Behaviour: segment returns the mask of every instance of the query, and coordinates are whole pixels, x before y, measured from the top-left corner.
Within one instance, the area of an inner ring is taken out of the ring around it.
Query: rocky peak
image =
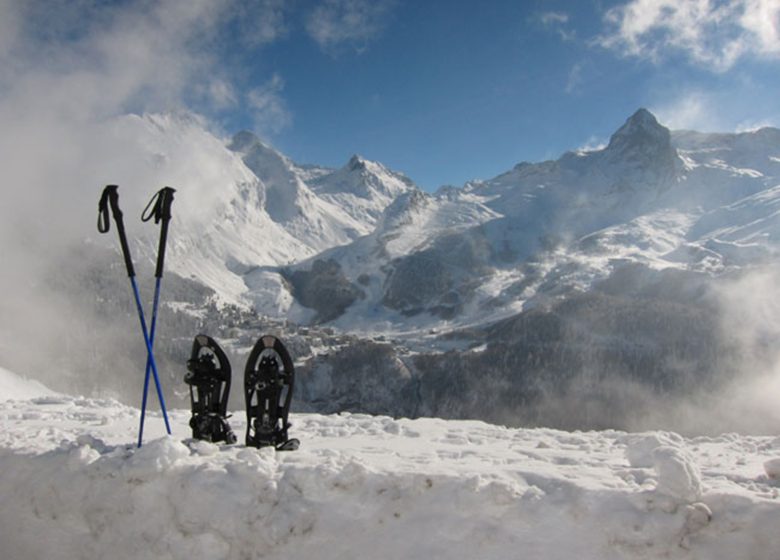
[[[260,143],[259,138],[251,132],[246,130],[242,130],[234,135],[228,147],[228,149],[234,152],[244,153],[250,150],[255,145]]]
[[[680,165],[680,160],[676,150],[673,146],[669,129],[660,124],[654,115],[645,109],[639,109],[613,134],[608,145],[601,154],[602,160],[614,166],[621,176],[619,182],[629,182],[637,186],[643,183],[654,184],[660,186],[667,183],[674,176]]]
[[[365,171],[367,167],[366,160],[359,155],[355,154],[350,159],[347,166],[350,171]]]
[[[607,151],[624,152],[628,150],[645,150],[662,151],[672,149],[670,130],[659,123],[654,115],[644,108],[640,108],[613,134],[607,147]]]

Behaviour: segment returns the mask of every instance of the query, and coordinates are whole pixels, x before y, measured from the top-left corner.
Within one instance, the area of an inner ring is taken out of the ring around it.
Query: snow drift
[[[0,539],[4,557],[13,558],[286,558],[480,558],[613,559],[628,558],[775,559],[780,552],[777,458],[780,453],[780,438],[730,435],[686,439],[674,433],[568,432],[546,429],[510,429],[474,421],[410,420],[365,415],[293,415],[293,433],[302,440],[302,449],[291,454],[188,440],[187,411],[172,411],[173,437],[154,438],[139,450],[132,443],[139,412],[111,400],[97,400],[51,394],[21,400],[30,390],[20,378],[5,373],[0,380],[6,401],[0,403],[0,500]],[[152,416],[147,426],[162,431],[160,418]],[[237,417],[232,420],[239,433],[244,427]]]

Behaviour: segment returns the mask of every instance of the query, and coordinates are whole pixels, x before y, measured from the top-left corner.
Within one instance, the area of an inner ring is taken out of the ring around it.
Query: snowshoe
[[[280,340],[274,336],[267,335],[260,338],[252,349],[246,365],[244,380],[244,390],[246,403],[247,421],[246,446],[261,447],[272,446],[281,451],[298,449],[300,442],[296,439],[288,439],[287,431],[290,426],[288,417],[294,382],[294,366],[289,353]]]
[[[194,439],[216,442],[236,443],[237,439],[227,421],[227,406],[231,382],[231,368],[226,355],[214,339],[202,334],[195,337],[184,380],[189,385],[192,416],[190,423]]]

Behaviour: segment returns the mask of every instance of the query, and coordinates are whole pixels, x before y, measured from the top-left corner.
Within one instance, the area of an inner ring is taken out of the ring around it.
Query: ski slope
[[[547,429],[510,429],[475,421],[413,420],[357,415],[292,414],[292,434],[303,442],[300,451],[284,453],[233,446],[221,446],[189,440],[188,411],[171,411],[174,437],[164,436],[159,414],[149,417],[146,445],[138,451],[133,445],[140,411],[114,401],[59,395],[0,369],[0,502],[0,557],[33,559],[150,558],[180,559],[313,558],[503,559],[525,558],[601,560],[635,558],[771,560],[780,557],[780,480],[780,438],[728,434],[717,437],[684,438],[673,433],[565,432]],[[241,417],[230,419],[239,434],[245,427]]]

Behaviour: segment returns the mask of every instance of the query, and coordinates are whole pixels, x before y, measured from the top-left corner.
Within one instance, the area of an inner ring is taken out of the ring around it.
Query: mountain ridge
[[[567,152],[554,160],[536,163],[522,162],[494,178],[426,193],[404,175],[355,154],[337,169],[298,164],[246,130],[225,141],[226,161],[237,161],[226,176],[243,178],[218,187],[217,205],[192,225],[183,215],[174,228],[171,269],[213,288],[220,300],[254,308],[257,313],[304,322],[326,320],[341,329],[367,328],[400,332],[430,329],[445,321],[451,328],[490,321],[591,286],[610,275],[621,262],[639,263],[649,268],[706,269],[713,275],[777,252],[774,215],[761,209],[771,208],[780,178],[780,131],[772,128],[734,134],[670,131],[643,107],[624,121],[603,148],[586,152]],[[312,272],[319,261],[318,272],[328,270],[352,296],[338,314],[315,312],[311,297],[298,297],[288,279]],[[165,122],[154,127],[161,145],[168,134],[190,134],[185,126]]]
[[[692,137],[668,130],[647,109],[639,109],[614,133],[607,147],[583,154],[568,152],[556,160],[537,163],[523,163],[492,179],[427,194],[418,200],[413,213],[399,213],[398,203],[389,205],[377,231],[338,250],[336,260],[345,264],[344,278],[357,286],[356,278],[372,278],[374,298],[354,303],[357,307],[333,324],[348,329],[350,324],[365,324],[361,317],[367,308],[386,308],[388,320],[400,328],[430,328],[446,317],[448,321],[491,320],[478,309],[490,305],[498,315],[515,312],[551,295],[586,289],[596,280],[609,277],[620,258],[650,267],[701,270],[705,260],[717,254],[712,272],[728,270],[739,252],[750,263],[753,255],[772,255],[778,249],[770,242],[760,250],[746,245],[748,238],[734,238],[725,243],[718,241],[714,220],[728,212],[719,209],[741,204],[754,207],[766,198],[754,198],[764,191],[772,199],[772,183],[780,181],[780,145],[772,131],[717,136],[708,140],[703,132],[696,139],[697,144],[727,140],[733,149],[716,154],[678,149],[673,139]],[[542,258],[557,261],[536,281],[520,270]],[[420,302],[421,287],[427,282],[436,287],[429,302]],[[378,243],[387,224],[394,223],[394,232]],[[762,170],[739,167],[745,160]],[[367,251],[367,239],[374,238],[374,248]],[[456,218],[472,215],[458,226]],[[561,278],[560,267],[572,269]],[[394,245],[402,250],[386,251]],[[748,154],[761,152],[751,160]]]

